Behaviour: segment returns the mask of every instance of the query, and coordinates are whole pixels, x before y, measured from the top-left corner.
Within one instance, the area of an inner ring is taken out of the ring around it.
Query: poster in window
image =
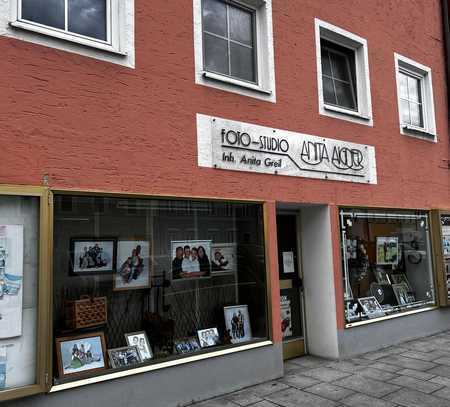
[[[285,338],[293,336],[292,323],[291,307],[290,300],[286,297],[288,296],[281,296],[280,300],[281,320],[281,325],[282,337]]]
[[[17,337],[22,335],[23,282],[23,267],[24,247],[23,238],[24,236],[23,225],[0,225],[0,339]]]
[[[377,237],[376,241],[377,257],[377,265],[394,265],[398,264],[399,254],[398,237]]]
[[[182,241],[171,241],[171,275],[173,281],[187,280],[192,279],[210,277],[211,273],[211,263],[209,258],[211,251],[211,240],[186,240]]]
[[[288,274],[295,273],[294,260],[294,254],[291,250],[290,252],[284,252],[282,253],[283,263],[283,270],[284,274]]]
[[[237,268],[237,245],[232,243],[216,243],[211,245],[211,271],[212,275],[232,273],[236,272]]]

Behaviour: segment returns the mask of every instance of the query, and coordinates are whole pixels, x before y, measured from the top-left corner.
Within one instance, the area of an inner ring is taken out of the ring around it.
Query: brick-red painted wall
[[[130,69],[81,56],[0,36],[0,134],[1,140],[0,183],[40,185],[44,174],[48,174],[50,187],[193,196],[215,196],[298,202],[417,208],[450,208],[449,193],[450,171],[445,168],[449,152],[443,35],[439,0],[274,0],[273,12],[277,103],[273,104],[194,84],[194,68],[192,0],[136,0],[136,70]],[[199,113],[376,146],[378,186],[247,173],[229,172],[197,167],[196,128],[195,116]],[[318,115],[315,47],[314,16],[366,38],[368,42],[374,128]],[[437,144],[400,135],[399,130],[394,64],[394,51],[432,68],[437,127],[439,139]],[[338,300],[339,328],[343,325],[342,306]],[[337,257],[336,262],[336,281],[340,281]],[[272,236],[271,247],[277,247]]]

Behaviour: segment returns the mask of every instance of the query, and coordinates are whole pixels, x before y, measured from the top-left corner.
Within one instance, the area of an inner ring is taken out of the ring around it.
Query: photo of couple
[[[142,240],[119,240],[117,250],[117,272],[114,276],[114,290],[128,290],[133,289],[148,288],[150,284],[150,242]]]
[[[232,243],[214,243],[211,248],[211,256],[212,274],[222,274],[231,273],[237,270],[237,248],[236,244]]]
[[[231,342],[234,343],[244,342],[252,339],[251,327],[250,325],[248,307],[247,305],[241,305],[237,306],[224,307],[224,309],[226,328],[230,333],[231,337]]]
[[[195,278],[209,277],[211,273],[211,265],[208,254],[211,253],[211,241],[207,240],[194,240],[190,241],[172,241],[171,245],[172,261],[171,265],[172,273],[172,279],[177,280]]]

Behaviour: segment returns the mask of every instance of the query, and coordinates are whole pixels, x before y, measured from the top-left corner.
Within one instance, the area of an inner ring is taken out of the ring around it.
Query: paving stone
[[[391,348],[388,348],[381,350],[364,354],[363,356],[362,354],[362,358],[374,361],[385,357],[390,355],[394,353],[397,353]]]
[[[276,393],[274,393],[266,397],[266,401],[267,400],[274,403],[279,406],[286,407],[335,407],[338,405],[335,402],[294,388],[290,388]]]
[[[422,371],[426,371],[431,369],[437,366],[435,363],[431,362],[423,361],[395,355],[390,355],[390,356],[379,359],[379,361],[384,363],[391,364],[402,367],[406,369],[410,369]]]
[[[277,405],[270,402],[266,400],[264,400],[262,401],[252,405],[251,407],[278,407]]]
[[[374,361],[362,358],[362,357],[358,358],[352,358],[347,360],[347,361],[352,363],[356,365],[369,366],[371,366],[374,362]]]
[[[320,381],[314,378],[297,374],[288,374],[290,375],[286,375],[281,379],[279,381],[290,386],[292,386],[296,388],[301,389],[311,386],[320,382]]]
[[[448,356],[444,357],[441,357],[434,360],[434,364],[435,363],[442,365],[450,366],[450,357]]]
[[[402,369],[397,372],[398,375],[401,375],[413,377],[417,379],[425,380],[429,380],[434,377],[435,377],[435,375],[425,372],[409,369]]]
[[[388,401],[375,398],[359,393],[357,393],[341,401],[344,405],[348,406],[357,407],[395,407],[395,405]]]
[[[446,386],[450,387],[450,378],[440,376],[436,376],[429,380],[429,381],[434,383],[441,384],[444,386]]]
[[[406,387],[426,393],[431,393],[443,387],[441,384],[434,383],[422,380],[417,379],[409,376],[399,376],[391,381],[392,384],[396,384],[401,386]]]
[[[370,366],[379,370],[380,370],[392,373],[398,372],[398,371],[403,369],[404,368],[393,365],[388,364],[381,362],[375,362],[370,365]]]
[[[202,402],[198,404],[195,404],[195,407],[236,407],[240,406],[230,401],[223,398],[215,398],[217,399],[213,399]]]
[[[443,387],[443,388],[432,394],[435,396],[443,398],[447,400],[450,400],[450,387]]]
[[[389,381],[396,377],[396,375],[389,372],[379,370],[375,368],[371,367],[362,367],[359,371],[355,372],[355,374],[360,375],[367,378],[370,378],[382,381]]]
[[[438,350],[439,350],[440,346],[431,343],[427,343],[426,340],[417,340],[419,341],[414,341],[402,344],[402,347],[409,349],[416,350],[422,352],[432,352]]]
[[[253,394],[260,397],[263,397],[269,394],[288,388],[289,386],[286,385],[277,381],[269,381],[271,382],[266,382],[261,384],[244,389],[249,391]]]
[[[345,372],[340,371],[335,369],[324,367],[319,367],[302,373],[307,376],[312,377],[319,380],[323,382],[329,382],[337,380],[351,375]]]
[[[257,396],[247,389],[238,392],[227,395],[224,397],[228,400],[235,403],[240,406],[248,406],[256,403],[263,400],[261,397]]]
[[[342,361],[331,362],[325,366],[327,367],[342,371],[342,372],[353,373],[357,372],[364,368],[365,366],[360,365],[353,363],[349,361],[342,360]]]
[[[406,407],[448,407],[449,403],[448,400],[414,390],[410,389],[403,389],[385,397],[385,399],[399,405]]]
[[[237,392],[232,393],[225,396],[226,399],[235,403],[240,406],[247,406],[263,400],[263,397],[269,394],[285,389],[289,387],[285,384],[281,383],[277,381],[271,381],[258,385],[246,388]]]
[[[333,385],[329,383],[321,383],[305,389],[303,390],[315,394],[324,398],[329,399],[334,401],[338,401],[354,393],[352,390],[347,389]]]
[[[399,389],[401,387],[391,384],[376,380],[363,377],[359,375],[355,375],[333,382],[333,384],[343,387],[375,397],[382,397]]]
[[[401,356],[407,357],[424,361],[433,361],[440,358],[445,356],[449,354],[441,351],[436,351],[428,352],[428,353],[412,350],[410,350],[405,352],[400,355]]]
[[[288,362],[291,364],[294,364],[299,366],[311,368],[322,366],[329,362],[329,361],[325,359],[312,356],[303,356],[303,357],[292,359]]]
[[[448,378],[450,378],[450,366],[440,365],[438,365],[438,366],[434,368],[427,371],[427,373],[433,374],[438,376],[442,376]]]

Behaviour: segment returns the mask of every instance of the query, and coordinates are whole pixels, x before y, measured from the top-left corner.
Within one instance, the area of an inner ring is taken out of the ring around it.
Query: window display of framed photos
[[[138,348],[135,346],[127,346],[113,349],[109,349],[108,352],[110,363],[112,368],[124,368],[136,365],[142,362],[139,352]]]
[[[248,306],[246,305],[238,305],[234,306],[224,307],[225,325],[228,332],[231,338],[231,342],[234,343],[246,342],[252,339],[252,335],[249,315]]]
[[[173,281],[190,279],[195,278],[201,278],[210,277],[211,273],[211,262],[209,256],[211,252],[211,240],[188,240],[184,241],[171,241],[171,256],[172,260],[171,265],[171,275]]]
[[[383,285],[390,285],[391,283],[389,276],[389,275],[385,270],[378,268],[374,271],[374,274],[378,284]]]
[[[186,354],[195,352],[201,349],[199,344],[196,338],[194,337],[189,337],[185,338],[182,338],[174,341],[174,345],[175,349],[178,354]]]
[[[115,272],[116,267],[117,238],[111,238],[95,239],[89,238],[85,239],[77,238],[73,238],[71,241],[71,275],[91,275]]]
[[[397,284],[393,284],[392,287],[393,290],[399,306],[401,306],[416,302],[415,301],[415,298],[413,293],[410,290],[410,289],[406,283],[401,283]]]
[[[399,254],[398,237],[377,237],[376,241],[376,245],[377,265],[394,265],[398,264],[399,258]]]
[[[219,345],[220,344],[220,340],[218,331],[219,330],[215,327],[207,329],[199,330],[198,329],[197,334],[199,339],[200,347],[203,348]]]
[[[235,273],[237,270],[237,245],[228,243],[214,243],[211,247],[211,274],[214,275],[231,273]]]
[[[103,332],[96,332],[87,334],[69,336],[56,338],[56,348],[58,369],[60,378],[71,376],[81,376],[87,374],[104,370],[108,367],[105,356],[106,348],[104,334]]]
[[[150,242],[143,240],[119,240],[117,244],[117,270],[114,274],[114,290],[129,290],[149,288],[151,279]]]
[[[143,330],[139,332],[129,333],[125,334],[126,339],[128,346],[134,346],[137,348],[142,361],[149,360],[153,358],[153,353],[146,334]]]
[[[398,274],[391,274],[392,284],[403,284],[409,289],[407,290],[411,290],[411,287],[407,278],[406,274],[402,273]]]
[[[382,316],[386,315],[385,314],[381,306],[375,297],[371,296],[369,297],[359,298],[358,301],[360,304],[365,314],[369,319],[376,318]]]

